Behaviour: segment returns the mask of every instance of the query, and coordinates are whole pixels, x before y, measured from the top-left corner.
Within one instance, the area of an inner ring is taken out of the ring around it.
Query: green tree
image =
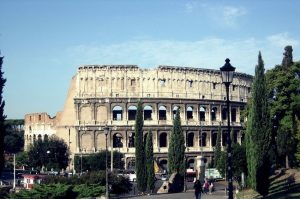
[[[153,149],[153,136],[151,131],[147,134],[146,143],[146,164],[147,182],[147,189],[152,192],[154,188],[155,182],[154,164]]]
[[[147,185],[146,171],[145,164],[145,151],[143,139],[143,127],[144,123],[143,116],[143,108],[142,103],[140,100],[138,103],[136,116],[135,125],[135,163],[137,179],[137,187],[139,191],[144,192],[146,191]]]
[[[105,170],[106,160],[106,153],[105,151],[101,151],[99,152],[94,154],[90,154],[76,155],[74,159],[74,163],[75,169],[77,172],[86,171],[86,170],[91,171]],[[122,160],[123,154],[116,151],[114,151],[113,154],[113,167],[118,169],[122,169],[124,167],[124,163]],[[111,159],[111,152],[108,152],[108,165],[110,165]]]
[[[24,124],[24,120],[5,120],[6,133],[4,139],[5,147],[5,151],[9,153],[17,153],[23,150],[24,142],[24,132],[22,128],[22,127]]]
[[[3,78],[3,74],[4,74],[2,71],[3,57],[0,57],[0,174],[1,174],[3,166],[4,166],[4,144],[5,128],[5,124],[4,124],[6,116],[4,114],[4,110],[5,102],[3,99],[3,90],[5,85],[6,79]]]
[[[269,155],[271,136],[271,126],[269,113],[268,106],[268,100],[266,84],[264,72],[264,65],[261,54],[259,51],[258,60],[258,64],[255,69],[255,75],[252,88],[252,98],[250,102],[250,107],[248,115],[246,134],[247,154],[247,162],[250,186],[259,193],[264,196],[268,194],[268,189],[270,184],[269,179],[270,163],[268,153]]]
[[[185,170],[184,172],[185,166],[185,142],[183,133],[181,125],[180,111],[179,107],[176,112],[175,119],[174,117],[173,123],[172,134],[171,132],[168,151],[168,169],[170,174],[174,173],[176,172],[182,176],[184,176]]]
[[[296,161],[297,153],[300,153],[297,149],[297,144],[299,144],[299,139],[297,135],[299,132],[299,127],[298,125],[300,108],[300,63],[298,62],[294,63],[292,59],[292,51],[293,51],[291,46],[287,46],[285,49],[284,57],[281,65],[277,65],[266,73],[266,78],[268,83],[269,103],[270,101],[271,116],[273,123],[273,141],[276,145],[278,156],[279,163],[288,167],[296,165]]]
[[[247,165],[246,150],[246,146],[243,142],[241,145],[238,143],[234,143],[232,147],[232,153],[233,159],[232,157],[233,176],[239,178],[241,175],[241,173],[247,174]]]
[[[220,165],[219,161],[220,163],[221,153],[221,123],[218,128],[216,143],[215,147],[214,148],[214,167],[218,169],[219,171],[221,170],[219,170],[221,165]],[[222,167],[224,166],[223,164]]]
[[[67,145],[63,140],[58,138],[54,136],[53,136],[48,139],[44,141],[40,140],[36,141],[30,148],[28,152],[30,166],[33,167],[40,169],[44,166],[49,170],[49,169],[53,168],[57,170],[64,169],[68,166],[69,150]]]

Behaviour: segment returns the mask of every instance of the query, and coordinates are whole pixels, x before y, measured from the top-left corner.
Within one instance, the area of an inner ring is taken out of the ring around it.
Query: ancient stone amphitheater
[[[176,109],[180,107],[182,125],[186,142],[186,160],[190,168],[195,167],[197,157],[202,156],[209,162],[213,159],[213,149],[216,144],[217,130],[221,125],[222,135],[222,146],[225,146],[226,128],[228,118],[227,114],[225,86],[221,82],[220,70],[184,67],[162,66],[152,69],[142,69],[135,65],[85,65],[78,68],[77,74],[72,78],[64,108],[52,118],[46,113],[34,113],[25,115],[25,150],[34,140],[45,139],[54,134],[63,139],[69,145],[71,153],[70,162],[72,168],[75,155],[95,153],[105,149],[105,139],[104,128],[106,124],[109,128],[108,141],[108,149],[116,150],[124,153],[125,168],[134,168],[135,149],[134,144],[134,126],[138,100],[142,100],[144,112],[144,134],[151,130],[153,134],[154,153],[156,161],[161,168],[166,168],[168,147],[174,114]],[[244,73],[236,73],[233,82],[230,86],[230,117],[233,135],[233,142],[242,142],[244,138],[242,127],[244,120],[241,114],[249,97],[252,76]]]

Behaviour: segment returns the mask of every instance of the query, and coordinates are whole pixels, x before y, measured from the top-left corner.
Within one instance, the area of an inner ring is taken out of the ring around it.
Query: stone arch
[[[190,132],[187,134],[186,143],[187,147],[193,147],[194,145],[194,132]]]
[[[195,165],[194,166],[195,162],[195,159],[194,158],[190,158],[189,160],[188,158],[187,164],[187,168],[192,169],[194,169]]]
[[[213,107],[211,111],[211,121],[216,121],[217,115],[217,107]]]
[[[187,120],[192,120],[193,118],[193,108],[194,107],[191,106],[187,107],[186,114]]]
[[[36,135],[34,133],[33,138],[34,143],[36,140]]]
[[[128,109],[128,120],[135,120],[136,115],[137,111],[137,107],[133,105],[131,106],[129,106]]]
[[[161,134],[160,132],[159,139],[159,146],[162,147],[167,147],[168,143],[166,142],[168,141],[167,138],[167,133],[166,132],[162,132]]]
[[[42,139],[42,135],[40,133],[38,136],[38,141],[41,141]]]
[[[176,111],[178,110],[179,106],[174,106],[172,111],[173,113],[173,119],[174,119],[176,115]]]
[[[206,143],[207,137],[207,133],[206,132],[202,132],[201,134],[200,132],[199,141],[199,146],[204,147],[208,146],[207,145],[207,141]]]
[[[144,120],[152,120],[152,114],[153,110],[151,106],[150,105],[146,105],[144,108]]]
[[[114,105],[112,112],[113,112],[112,116],[113,114],[113,120],[117,120],[119,121],[123,119],[123,108],[120,106],[116,105],[115,107]]]
[[[32,136],[30,134],[29,137],[30,141],[32,141]]]
[[[205,119],[206,107],[202,106],[200,106],[199,111],[199,120],[201,121],[205,121]]]
[[[222,120],[227,120],[227,107],[223,107],[222,110]]]
[[[222,146],[226,146],[227,135],[227,131],[222,131]]]
[[[159,162],[159,166],[162,170],[167,171],[168,169],[168,160],[166,159],[160,159]]]
[[[48,139],[48,135],[46,133],[44,136],[44,141],[47,141]]]
[[[217,140],[217,136],[218,132],[217,131],[213,131],[212,134],[212,146],[215,147],[216,145]]]
[[[135,134],[136,133],[133,132],[129,133],[128,140],[128,147],[131,148],[135,147]]]
[[[113,136],[113,148],[122,148],[123,146],[123,138],[121,134],[119,133],[115,133]]]
[[[236,115],[237,111],[236,108],[232,108],[231,111],[231,120],[232,122],[236,122]]]
[[[98,133],[96,139],[97,139],[96,142],[97,151],[104,150],[105,150],[106,145],[105,147],[106,141],[106,137],[104,133]]]
[[[127,158],[127,169],[130,170],[134,170],[135,168],[135,158],[131,157]]]
[[[88,106],[85,106],[81,107],[80,112],[80,121],[82,121],[84,123],[88,123],[92,120],[91,107],[87,105]]]
[[[81,136],[81,150],[86,151],[88,151],[92,149],[92,138],[90,133],[83,133]]]
[[[167,110],[165,106],[163,106],[163,105],[159,107],[159,120],[166,120],[167,118],[166,110]]]

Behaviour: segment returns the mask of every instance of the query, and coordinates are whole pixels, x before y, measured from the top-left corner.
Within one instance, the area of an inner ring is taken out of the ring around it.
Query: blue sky
[[[62,110],[72,76],[75,75],[78,67],[85,64],[135,64],[143,68],[153,68],[159,65],[170,65],[219,69],[224,63],[225,58],[229,57],[238,72],[253,74],[257,59],[258,52],[261,51],[267,69],[281,63],[283,50],[286,45],[292,45],[294,50],[293,54],[295,61],[300,59],[300,36],[299,13],[300,1],[296,0],[282,1],[271,0],[233,1],[214,1],[154,0],[150,1],[134,0],[91,0],[87,1],[81,0],[0,0],[0,44],[1,56],[5,56],[3,65],[4,77],[8,79],[4,91],[4,98],[6,102],[5,113],[9,119],[23,118],[26,113],[41,112],[48,112],[51,116],[55,116],[56,112]]]

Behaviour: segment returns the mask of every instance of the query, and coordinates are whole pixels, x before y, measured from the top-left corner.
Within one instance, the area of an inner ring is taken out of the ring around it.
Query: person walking
[[[195,194],[196,199],[201,199],[201,195],[203,192],[203,190],[201,184],[199,180],[196,180],[194,184]]]

